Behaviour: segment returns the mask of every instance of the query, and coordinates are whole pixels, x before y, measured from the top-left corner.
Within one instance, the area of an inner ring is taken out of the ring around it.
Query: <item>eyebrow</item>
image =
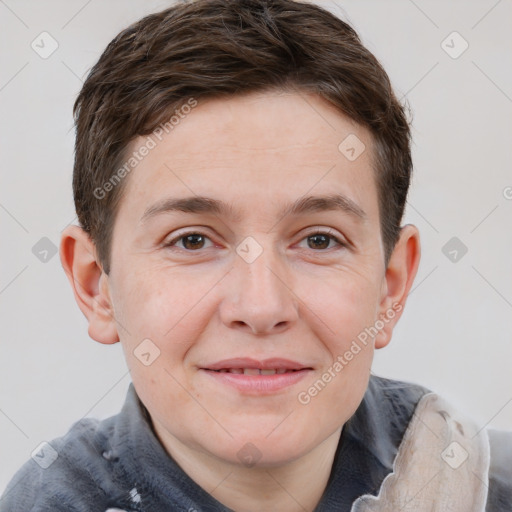
[[[213,198],[202,196],[192,196],[181,198],[167,198],[158,202],[147,208],[141,218],[141,223],[160,214],[176,211],[195,214],[202,213],[210,213],[224,216],[239,222],[241,219],[239,212],[235,210],[231,204]],[[360,220],[365,220],[366,214],[363,209],[352,200],[344,195],[340,194],[329,194],[331,195],[309,196],[303,197],[288,205],[280,211],[280,218],[290,215],[295,216],[316,212],[325,211],[340,211],[348,214]]]

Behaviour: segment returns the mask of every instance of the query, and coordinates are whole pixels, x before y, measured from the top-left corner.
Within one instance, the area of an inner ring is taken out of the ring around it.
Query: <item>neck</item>
[[[186,474],[218,501],[227,507],[237,512],[258,512],[262,510],[279,510],[285,512],[312,512],[318,504],[326,488],[331,471],[334,457],[341,433],[341,427],[311,451],[296,459],[279,466],[265,467],[246,467],[239,464],[233,464],[190,448],[154,424],[155,431],[166,449]]]

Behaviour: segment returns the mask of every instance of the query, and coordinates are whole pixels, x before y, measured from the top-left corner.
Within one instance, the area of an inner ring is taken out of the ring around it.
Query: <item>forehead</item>
[[[149,136],[155,142],[154,146],[138,164],[129,177],[121,205],[129,203],[133,210],[138,210],[139,218],[158,200],[164,200],[171,194],[173,198],[196,196],[214,197],[231,204],[230,210],[234,217],[241,219],[246,212],[263,216],[274,211],[283,212],[282,203],[289,203],[301,196],[341,193],[371,216],[377,214],[377,196],[372,161],[372,137],[368,131],[355,123],[326,101],[315,94],[283,92],[278,91],[253,93],[222,99],[199,100],[197,105],[186,114],[175,118],[172,128]],[[130,152],[145,144],[147,137],[140,137],[131,144]],[[266,207],[262,208],[262,198]]]

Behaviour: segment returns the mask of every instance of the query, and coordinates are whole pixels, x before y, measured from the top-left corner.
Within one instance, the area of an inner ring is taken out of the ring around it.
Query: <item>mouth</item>
[[[272,394],[294,385],[312,371],[313,367],[294,361],[278,358],[269,359],[261,361],[245,358],[240,358],[221,361],[199,368],[203,372],[223,385],[235,388],[240,394],[253,395]]]
[[[292,372],[301,371],[299,370],[289,370],[282,368],[271,369],[253,368],[224,368],[219,370],[209,370],[221,373],[228,373],[235,374],[252,375],[252,376],[259,375],[271,375],[288,373]]]

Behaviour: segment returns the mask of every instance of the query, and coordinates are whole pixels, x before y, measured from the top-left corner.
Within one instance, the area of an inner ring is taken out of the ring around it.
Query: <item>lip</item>
[[[295,361],[281,358],[272,358],[259,361],[251,358],[236,358],[219,361],[204,367],[199,368],[201,372],[217,382],[234,388],[243,394],[254,395],[267,395],[272,394],[290,387],[297,383],[309,374],[314,368]],[[237,374],[217,371],[224,369],[237,369],[237,368],[271,370],[269,369],[283,369],[290,372],[280,374],[264,375],[253,375]]]
[[[290,360],[281,358],[273,358],[262,360],[258,360],[250,358],[233,358],[231,359],[222,360],[208,365],[200,369],[215,370],[242,368],[259,369],[277,369],[294,370],[311,369],[311,366]]]

